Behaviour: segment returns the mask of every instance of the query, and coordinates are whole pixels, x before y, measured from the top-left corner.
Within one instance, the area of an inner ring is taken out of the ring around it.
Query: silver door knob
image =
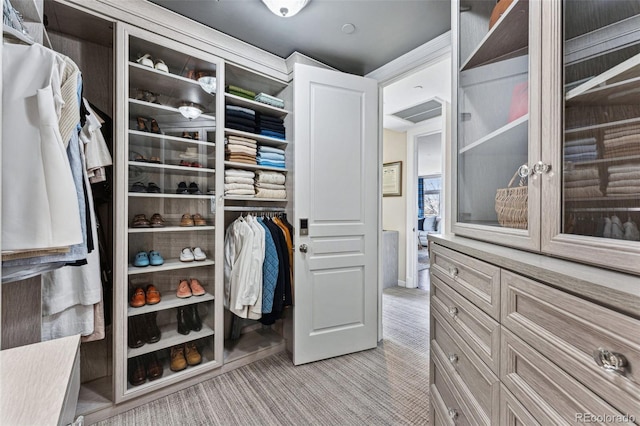
[[[308,246],[305,244],[301,244],[299,248],[299,251],[303,253],[307,253],[308,249]]]

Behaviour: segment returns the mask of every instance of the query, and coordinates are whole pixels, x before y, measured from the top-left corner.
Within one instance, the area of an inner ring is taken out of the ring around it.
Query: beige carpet
[[[286,354],[279,354],[238,369],[104,421],[100,425],[375,425],[420,425],[428,423],[429,398],[428,394],[429,294],[423,290],[393,287],[384,290],[383,303],[383,326],[384,340],[374,349],[301,366],[294,367]]]

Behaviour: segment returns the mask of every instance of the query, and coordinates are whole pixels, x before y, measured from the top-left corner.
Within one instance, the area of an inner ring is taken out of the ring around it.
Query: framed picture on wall
[[[385,163],[383,165],[383,179],[382,188],[383,196],[402,196],[402,161],[397,162]]]

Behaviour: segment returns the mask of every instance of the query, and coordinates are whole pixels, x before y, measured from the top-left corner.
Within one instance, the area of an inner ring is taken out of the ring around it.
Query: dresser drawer
[[[504,385],[501,385],[500,394],[500,426],[541,426],[513,395]]]
[[[481,424],[491,425],[497,423],[499,416],[499,379],[489,368],[455,332],[438,312],[432,312],[432,341],[431,350],[434,356],[440,360],[464,400],[472,410],[471,415]]]
[[[457,293],[438,278],[434,276],[431,281],[431,302],[432,310],[437,310],[447,322],[491,369],[497,375],[499,371],[499,363],[500,327],[499,323]]]
[[[552,425],[575,424],[588,417],[594,419],[609,419],[599,424],[611,423],[610,419],[616,418],[621,419],[625,416],[603,400],[509,331],[503,328],[501,335],[501,380],[508,389],[529,413],[543,425]]]
[[[640,418],[640,321],[510,272],[502,271],[502,324],[598,395],[622,412]],[[606,370],[594,361],[594,353],[601,349],[623,356],[627,364],[620,373]]]
[[[459,253],[438,245],[432,245],[431,258],[431,274],[441,279],[455,290],[493,318],[499,321],[500,309],[500,268]]]
[[[443,365],[440,361],[432,358],[431,369],[432,382],[430,395],[433,406],[438,408],[434,412],[434,424],[455,425],[472,425],[476,423],[468,415],[470,410],[465,404],[448,375],[443,371]],[[438,423],[438,417],[443,423]]]

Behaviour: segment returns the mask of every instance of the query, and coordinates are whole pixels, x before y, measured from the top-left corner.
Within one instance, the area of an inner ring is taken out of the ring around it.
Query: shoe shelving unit
[[[216,122],[224,108],[223,98],[218,95],[222,90],[224,67],[222,60],[211,55],[134,27],[123,25],[118,30],[119,45],[124,53],[119,58],[122,63],[120,92],[123,108],[121,119],[122,140],[118,176],[123,179],[117,185],[118,203],[126,212],[116,224],[116,240],[115,313],[114,393],[115,403],[132,399],[221,367],[223,350],[222,270],[222,219],[216,215],[217,163],[222,164],[223,135],[216,133]],[[128,329],[129,320],[135,321],[145,314],[152,314],[161,332],[160,341],[135,348],[128,347],[128,333],[137,331]],[[134,386],[129,379],[130,369],[138,359],[144,360],[152,353],[163,363],[164,373],[160,378]],[[194,341],[202,357],[202,363],[177,372],[170,370],[170,348]],[[145,287],[151,283],[161,292],[161,302],[136,308],[129,306],[129,299],[135,287]],[[184,334],[178,333],[178,309],[194,306],[202,322],[202,329]],[[205,295],[178,299],[176,292],[180,280],[198,279],[206,291]],[[139,251],[158,250],[165,262],[158,266],[135,267],[132,260]],[[140,228],[132,226],[134,215],[143,214],[148,218],[158,212],[166,222],[164,227]],[[203,261],[182,262],[178,259],[184,247],[200,247],[208,257]],[[218,79],[216,93],[207,93],[193,77],[198,72],[204,72]],[[206,221],[205,226],[179,226],[183,214],[200,214]],[[155,64],[160,59],[168,66],[169,73],[138,63],[137,59],[148,53]],[[190,119],[183,116],[178,107],[184,104],[195,104],[203,113],[196,118]],[[147,188],[152,182],[160,188],[160,192],[132,192],[131,187],[138,182]],[[178,189],[182,182],[197,189],[184,192]]]

